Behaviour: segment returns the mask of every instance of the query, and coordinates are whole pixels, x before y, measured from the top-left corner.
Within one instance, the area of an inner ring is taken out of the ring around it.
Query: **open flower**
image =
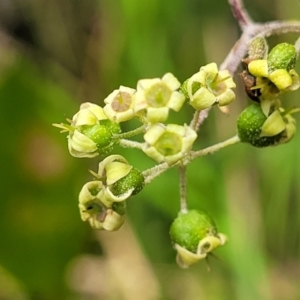
[[[100,153],[104,154],[110,151],[115,143],[114,135],[120,133],[120,127],[118,123],[109,120],[100,106],[90,103],[83,103],[80,107],[80,109],[73,117],[70,125],[66,124],[52,124],[55,126],[69,132],[68,139],[68,148],[71,155],[75,157],[95,157]]]
[[[141,172],[129,164],[123,156],[119,155],[111,155],[99,163],[99,167],[98,172],[99,178],[103,180],[105,194],[108,199],[115,202],[121,202],[126,200],[131,196],[136,194],[141,191],[144,186],[144,178]]]
[[[174,124],[162,125],[164,124],[153,124],[144,135],[145,145],[142,150],[147,155],[153,159],[158,162],[166,162],[170,165],[175,163],[179,161],[183,157],[185,153],[190,150],[193,144],[197,137],[196,132],[190,127],[186,125],[182,126]]]
[[[200,71],[187,80],[186,89],[190,103],[196,110],[202,110],[211,107],[212,105],[225,106],[232,102],[235,98],[235,93],[231,90],[236,87],[236,86],[228,70],[218,71],[217,65],[215,63],[211,63],[207,65],[200,68]]]
[[[123,122],[131,119],[134,117],[133,100],[133,94],[135,93],[135,89],[130,88],[122,86],[120,86],[120,88],[116,90],[113,91],[104,101],[106,104],[103,109],[107,117],[111,120],[120,123],[118,122]]]
[[[79,208],[82,221],[89,221],[91,227],[97,229],[101,229],[109,231],[113,231],[117,230],[121,227],[125,220],[124,216],[126,203],[125,202],[117,203],[113,202],[106,196],[104,191],[102,181],[92,181],[85,184],[80,192],[79,197]]]
[[[147,120],[152,123],[164,122],[168,118],[169,109],[176,111],[176,112],[180,110],[185,100],[184,95],[180,92],[176,91],[180,88],[180,83],[171,73],[167,73],[160,80],[159,78],[139,80],[137,86],[137,91],[134,96],[135,100],[134,108],[135,112],[146,116]]]
[[[212,218],[202,211],[196,210],[191,210],[186,213],[180,213],[176,219],[173,222],[170,229],[170,235],[174,245],[174,247],[177,252],[177,256],[176,260],[179,266],[183,268],[187,268],[192,266],[201,260],[207,257],[208,254],[218,247],[224,245],[226,242],[226,235],[217,232],[216,226]]]

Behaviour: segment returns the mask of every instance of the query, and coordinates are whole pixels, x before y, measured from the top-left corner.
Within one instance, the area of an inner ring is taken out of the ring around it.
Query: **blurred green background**
[[[67,153],[66,136],[50,125],[72,117],[82,102],[88,101],[102,104],[104,97],[120,85],[135,87],[138,79],[160,77],[170,70],[181,82],[196,72],[200,66],[212,61],[220,64],[238,37],[240,32],[226,1],[187,0],[85,0],[43,1],[29,0],[1,0],[0,5],[0,159],[0,236],[0,300],[32,299],[43,300],[54,299],[161,300],[236,299],[292,300],[300,298],[300,151],[300,132],[289,144],[269,149],[255,149],[245,145],[229,147],[215,154],[196,160],[188,169],[188,198],[190,207],[207,210],[215,219],[220,231],[229,235],[229,244],[215,252],[220,259],[210,258],[211,273],[204,262],[188,270],[180,270],[175,263],[175,253],[169,239],[168,230],[179,209],[178,176],[176,170],[169,170],[129,201],[126,224],[116,233],[96,232],[80,220],[77,204],[77,196],[83,184],[92,179],[87,169],[97,170],[97,159],[75,159]],[[231,114],[227,117],[215,108],[201,129],[197,147],[205,147],[235,135],[235,119],[248,102],[240,87],[236,103],[231,104]],[[270,0],[249,0],[244,3],[253,18],[258,21],[299,18],[300,7],[298,1]],[[133,164],[142,170],[155,164],[136,150],[123,150],[123,155]],[[193,111],[187,107],[177,120],[181,124],[189,121]],[[269,39],[271,44],[280,41],[293,41],[298,37],[293,34]],[[299,91],[284,99],[290,106],[299,104]]]

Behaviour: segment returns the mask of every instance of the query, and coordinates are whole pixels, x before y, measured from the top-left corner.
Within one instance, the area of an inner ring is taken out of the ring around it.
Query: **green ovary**
[[[180,137],[174,133],[166,132],[158,139],[159,140],[155,143],[155,147],[159,153],[160,152],[163,156],[169,156],[174,155],[180,152],[181,150],[182,142]]]
[[[147,91],[146,98],[147,102],[151,108],[152,107],[157,108],[166,106],[168,103],[170,99],[172,92],[165,84],[161,83],[158,83],[154,85]]]

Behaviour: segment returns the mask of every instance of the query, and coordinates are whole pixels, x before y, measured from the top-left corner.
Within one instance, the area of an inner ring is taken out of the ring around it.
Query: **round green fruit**
[[[262,127],[267,118],[264,114],[261,108],[260,104],[254,103],[246,108],[239,116],[237,122],[237,127],[238,135],[241,141],[241,142],[248,143],[256,147],[265,147],[274,145],[278,143],[281,139],[282,133],[280,133],[274,136],[268,137],[265,136],[263,137],[260,136]]]
[[[297,55],[297,53],[295,47],[291,44],[285,43],[281,43],[274,47],[270,52],[267,59],[268,61],[269,73],[270,73],[278,69],[285,69],[288,71],[294,68],[296,63]]]
[[[134,168],[132,168],[129,173],[129,174],[119,180],[112,185],[111,190],[115,195],[121,195],[125,193],[130,189],[134,187],[134,189],[131,195],[135,195],[139,193],[143,188],[145,184],[143,174],[138,169]]]
[[[196,210],[190,210],[186,213],[180,213],[176,219],[173,222],[170,228],[170,235],[173,242],[190,251],[196,253],[198,247],[199,241],[208,236],[217,235],[217,229],[215,224],[212,218],[202,211]]]

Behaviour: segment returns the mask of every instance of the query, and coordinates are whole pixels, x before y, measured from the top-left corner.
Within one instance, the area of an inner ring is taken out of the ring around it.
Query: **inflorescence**
[[[110,231],[118,230],[125,221],[126,203],[128,199],[142,191],[143,187],[164,171],[175,166],[185,168],[193,159],[217,150],[232,143],[220,143],[206,151],[191,151],[197,136],[197,119],[201,111],[209,109],[214,106],[222,108],[230,104],[236,97],[235,92],[236,84],[228,70],[219,70],[216,62],[200,67],[200,70],[181,84],[173,74],[167,73],[161,78],[139,80],[135,89],[121,86],[104,99],[104,106],[91,103],[83,103],[78,111],[68,123],[52,124],[68,134],[68,148],[71,155],[78,158],[105,157],[100,163],[97,172],[91,171],[95,178],[83,186],[79,194],[79,208],[81,219],[89,222],[92,228]],[[296,126],[292,114],[300,110],[296,108],[283,108],[280,98],[283,93],[294,91],[299,88],[300,82],[295,66],[298,54],[294,46],[286,43],[279,44],[270,51],[264,38],[256,38],[249,44],[248,55],[242,62],[245,69],[240,75],[247,94],[253,101],[239,116],[237,122],[237,132],[233,143],[242,142],[258,147],[274,146],[290,141],[295,134]],[[212,250],[226,243],[226,236],[218,232],[217,228],[212,218],[202,211],[181,209],[171,226],[170,235],[177,253],[177,263],[184,268],[191,266],[207,256]],[[155,167],[142,171],[134,167],[121,155],[111,154],[116,146],[138,148],[157,163]],[[191,105],[195,111],[192,122],[181,124],[169,124],[168,119],[170,110],[178,113],[187,104]],[[128,122],[133,119],[137,119],[141,125],[133,130],[124,132],[121,126],[123,122]],[[138,142],[132,138],[143,134],[143,142]]]

